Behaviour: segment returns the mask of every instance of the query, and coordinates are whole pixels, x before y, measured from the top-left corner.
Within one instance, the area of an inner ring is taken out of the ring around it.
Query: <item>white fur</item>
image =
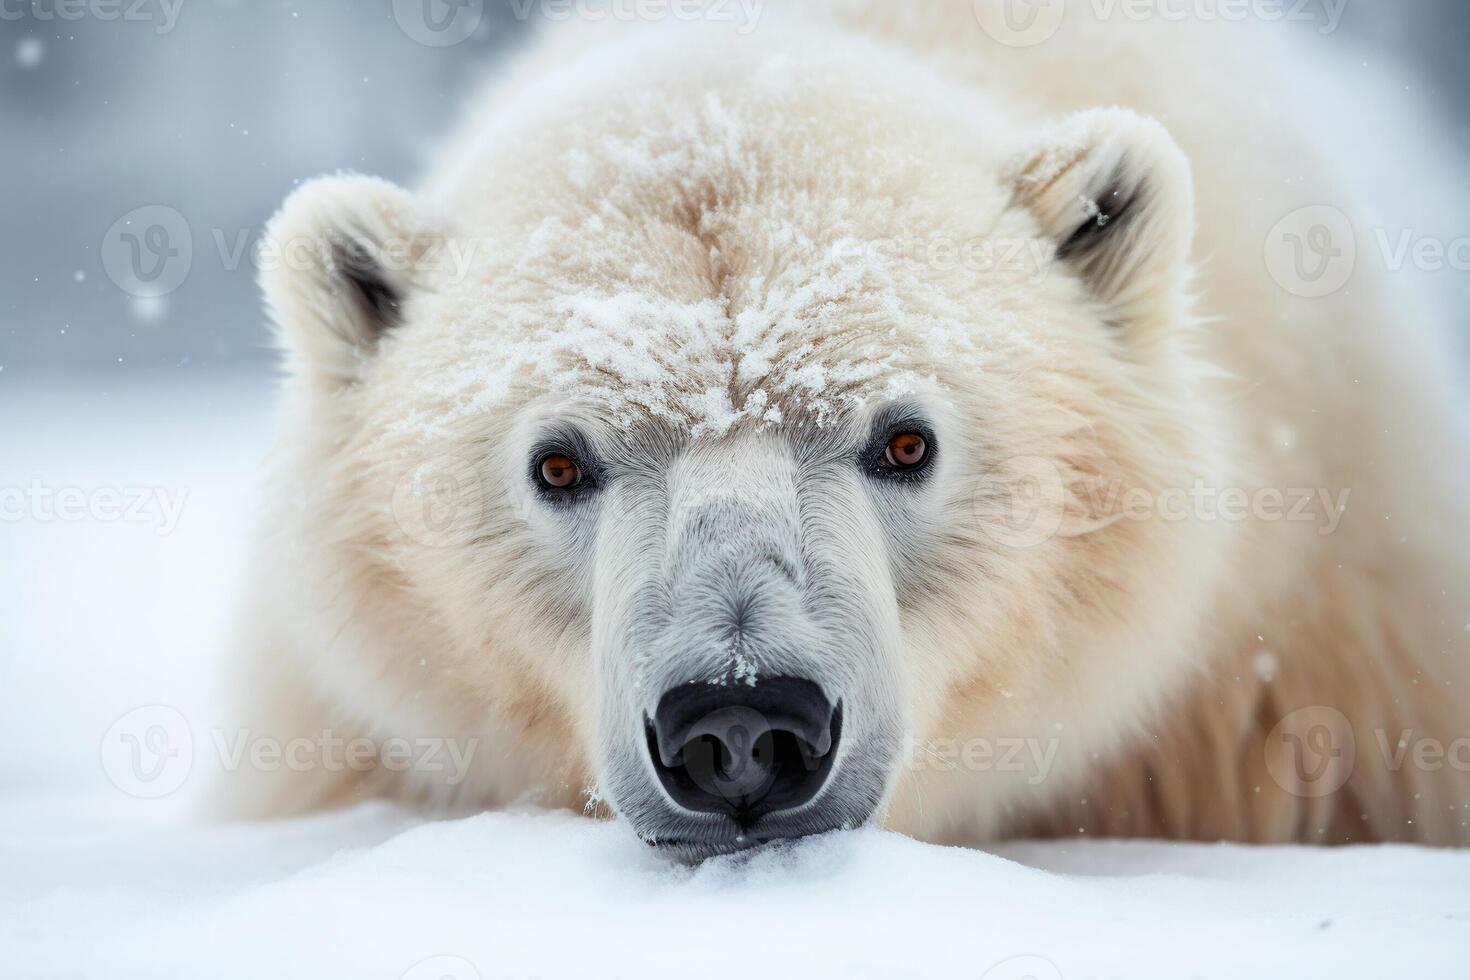
[[[1254,840],[1465,840],[1466,774],[1385,767],[1374,733],[1409,728],[1447,743],[1470,733],[1464,495],[1444,466],[1458,450],[1414,324],[1399,321],[1390,283],[1366,264],[1337,297],[1297,300],[1272,283],[1261,260],[1266,229],[1295,207],[1331,199],[1334,185],[1287,108],[1255,94],[1282,88],[1251,32],[1231,25],[1098,23],[1077,3],[1065,30],[1039,48],[1007,49],[981,33],[968,3],[870,3],[772,11],[749,38],[711,27],[554,32],[489,98],[418,196],[352,177],[307,184],[284,206],[274,238],[358,236],[374,255],[397,251],[404,322],[376,337],[327,261],[267,277],[266,291],[292,360],[272,534],[262,545],[244,668],[247,715],[284,736],[321,729],[482,739],[469,780],[449,788],[416,774],[238,778],[229,797],[232,812],[279,814],[377,792],[482,807],[520,798],[641,813],[662,804],[640,761],[639,718],[669,684],[726,671],[704,631],[713,600],[680,592],[723,567],[778,611],[749,669],[809,672],[846,696],[853,739],[835,778],[879,783],[880,819],[925,839],[979,842],[999,834],[1088,832]],[[1350,507],[1316,522],[1131,519],[1108,489],[1160,495],[1194,487],[1350,490]],[[1344,788],[1321,799],[1289,792],[1268,773],[1268,732],[1293,709],[1315,704],[1340,710],[1357,736],[1358,766]],[[622,475],[575,517],[548,511],[529,486],[527,454],[547,424],[582,430]],[[940,436],[937,470],[921,489],[878,485],[843,456],[891,405],[922,413]],[[1039,474],[1051,534],[1018,543],[1000,519],[1017,486]],[[1017,742],[1045,761],[1044,779],[955,759],[945,747]],[[1055,248],[1111,202],[1138,193],[1117,233],[1063,262]],[[775,579],[740,580],[751,553],[792,565],[795,596],[820,586],[829,604],[812,611]],[[935,245],[1014,245],[1017,261],[974,265],[936,259]],[[446,486],[447,525],[418,526],[416,492]]]

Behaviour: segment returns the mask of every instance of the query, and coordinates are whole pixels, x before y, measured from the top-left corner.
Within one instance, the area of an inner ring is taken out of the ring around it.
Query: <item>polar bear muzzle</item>
[[[547,500],[547,516],[571,526],[596,521],[592,641],[599,706],[600,782],[606,797],[644,841],[673,857],[697,858],[866,823],[877,813],[893,777],[903,714],[902,652],[891,548],[921,539],[915,513],[931,499],[940,453],[935,428],[916,405],[820,430],[747,432],[670,447],[663,457],[634,464],[582,459],[599,490],[566,506]],[[552,475],[561,479],[563,465],[553,456]],[[543,459],[541,444],[532,443],[531,459]]]
[[[820,791],[830,775],[841,733],[841,705],[832,705],[817,684],[800,678],[778,677],[759,680],[754,684],[686,684],[665,693],[647,727],[650,758],[665,790],[676,804],[690,811],[729,814],[743,829],[768,814],[791,810],[809,803]]]

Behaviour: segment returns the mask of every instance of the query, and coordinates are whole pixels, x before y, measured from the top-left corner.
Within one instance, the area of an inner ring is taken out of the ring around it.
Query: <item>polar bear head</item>
[[[1193,203],[1186,164],[1161,126],[1121,110],[1100,110],[1034,127],[956,100],[917,66],[889,65],[879,86],[861,58],[793,68],[779,56],[706,62],[691,54],[617,62],[614,86],[555,80],[475,130],[420,196],[375,179],[344,175],[311,182],[292,195],[272,226],[263,283],[291,365],[286,458],[294,578],[307,603],[335,611],[316,672],[365,719],[435,734],[489,733],[472,790],[487,802],[532,790],[559,801],[587,792],[624,816],[643,839],[675,855],[698,856],[869,821],[911,788],[907,744],[937,735],[1020,732],[1112,711],[1161,667],[1138,660],[1174,630],[1200,543],[1101,513],[1088,488],[1183,486],[1199,468],[1200,414],[1192,407],[1187,286]]]

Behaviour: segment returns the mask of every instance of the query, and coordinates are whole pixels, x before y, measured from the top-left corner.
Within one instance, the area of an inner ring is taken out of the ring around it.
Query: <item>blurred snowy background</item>
[[[69,2],[91,10],[98,0],[0,0],[0,336],[0,361],[6,380],[84,377],[96,383],[263,370],[271,363],[249,254],[263,224],[297,180],[347,168],[410,183],[421,169],[419,148],[435,145],[478,80],[543,19],[524,15],[530,0],[474,0],[463,9],[479,13],[474,31],[456,44],[454,31],[419,44],[392,0],[110,0],[136,17],[60,19]],[[1470,141],[1470,5],[1461,0],[1346,0],[1339,27],[1316,41],[1373,65],[1402,62],[1405,82],[1457,140]],[[138,207],[163,204],[181,214],[192,234],[192,260],[183,282],[163,299],[135,299],[108,278],[103,265],[104,243],[113,224]],[[1318,35],[1321,16],[1279,28]]]
[[[425,148],[443,134],[466,97],[537,18],[514,18],[509,2],[470,3],[474,32],[413,35],[415,4],[354,0],[0,0],[0,557],[0,734],[12,748],[0,758],[0,797],[36,785],[84,792],[105,786],[96,756],[99,732],[129,707],[161,701],[197,715],[211,699],[211,668],[227,635],[233,583],[252,518],[252,495],[267,447],[273,389],[272,357],[251,259],[264,224],[296,182],[344,168],[412,181]],[[128,240],[161,229],[168,237],[158,242]]]
[[[104,382],[126,375],[172,376],[265,368],[270,362],[250,254],[264,223],[297,181],[345,168],[410,182],[422,162],[418,150],[440,139],[470,90],[529,27],[505,0],[484,5],[474,32],[461,42],[437,47],[420,43],[403,28],[390,0],[125,0],[120,9],[136,8],[137,17],[61,19],[58,0],[4,0],[0,7],[0,153],[0,366],[33,379],[86,372]],[[150,205],[165,205],[184,217],[193,240],[187,276],[163,299],[137,301],[107,277],[103,251],[111,226],[129,212]]]

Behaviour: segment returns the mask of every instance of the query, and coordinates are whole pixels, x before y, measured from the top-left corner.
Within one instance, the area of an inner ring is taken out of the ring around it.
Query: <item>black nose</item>
[[[833,707],[817,684],[803,679],[776,676],[751,685],[742,681],[720,684],[697,683],[680,686],[664,694],[646,731],[653,764],[668,795],[678,804],[692,811],[726,813],[746,827],[768,813],[796,808],[814,798],[829,776],[841,732],[841,707]]]

